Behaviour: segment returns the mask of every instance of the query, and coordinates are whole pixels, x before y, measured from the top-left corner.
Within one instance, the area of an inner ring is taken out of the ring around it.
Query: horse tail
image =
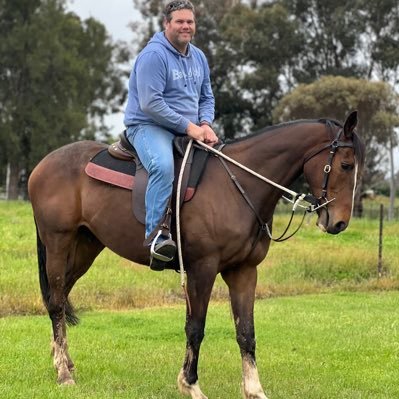
[[[36,229],[37,247],[38,264],[39,272],[39,280],[40,286],[43,302],[48,311],[49,300],[50,296],[50,289],[46,269],[46,248],[40,238],[36,222],[35,220]]]
[[[38,266],[39,274],[39,280],[40,286],[43,302],[48,312],[49,307],[50,293],[50,288],[46,268],[46,247],[41,240],[39,234],[36,222],[35,220],[36,229],[37,245]],[[67,324],[72,326],[79,324],[79,319],[76,315],[73,307],[68,298],[65,304],[65,315]]]
[[[67,299],[65,305],[65,311],[66,323],[70,326],[74,326],[78,324],[80,320],[78,316],[76,316],[75,309],[67,297]]]

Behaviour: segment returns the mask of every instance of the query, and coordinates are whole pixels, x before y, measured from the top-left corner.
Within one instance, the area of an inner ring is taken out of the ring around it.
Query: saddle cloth
[[[142,165],[137,156],[128,160],[124,160],[116,158],[110,154],[109,149],[105,148],[97,153],[88,163],[85,168],[86,174],[92,178],[125,189],[132,190],[133,212],[138,221],[145,225],[145,194],[148,181],[148,173]],[[180,200],[180,204],[191,200],[194,195],[201,178],[209,153],[206,151],[193,147],[187,161],[185,170],[183,176]],[[174,143],[175,171],[175,176],[178,176],[185,149],[184,149],[188,142],[185,138],[177,137]],[[125,139],[120,141],[125,143]],[[120,142],[116,145],[120,146]]]

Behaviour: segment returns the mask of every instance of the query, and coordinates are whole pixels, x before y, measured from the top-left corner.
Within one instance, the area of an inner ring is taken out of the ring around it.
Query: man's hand
[[[219,139],[218,138],[213,130],[210,126],[206,125],[198,126],[191,122],[190,122],[188,126],[186,131],[188,135],[189,136],[196,140],[203,142],[208,145],[212,146],[217,143]]]
[[[212,128],[208,125],[205,124],[201,126],[205,131],[205,136],[204,143],[209,145],[213,147],[219,140]]]

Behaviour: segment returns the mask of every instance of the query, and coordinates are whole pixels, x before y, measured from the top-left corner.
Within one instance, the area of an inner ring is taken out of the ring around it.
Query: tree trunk
[[[362,192],[362,183],[361,179],[358,183],[355,194],[354,199],[353,216],[361,218],[363,215],[363,211]]]
[[[19,175],[20,169],[18,163],[19,162],[11,162],[7,164],[7,169],[6,192],[6,199],[9,200],[14,200],[18,199],[19,191],[18,185],[19,181]]]

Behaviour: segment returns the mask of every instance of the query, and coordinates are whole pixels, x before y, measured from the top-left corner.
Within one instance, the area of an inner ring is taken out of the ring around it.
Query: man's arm
[[[203,63],[204,73],[204,80],[201,87],[201,91],[199,103],[199,117],[200,125],[204,131],[204,142],[210,145],[214,145],[219,141],[212,127],[212,123],[214,119],[215,105],[215,101],[211,86],[210,76],[210,72],[208,64],[204,54],[201,54]]]
[[[141,110],[147,114],[156,122],[163,126],[179,133],[185,133],[190,122],[188,119],[172,110],[164,100],[163,93],[166,83],[166,66],[160,55],[154,52],[143,54],[137,62],[136,70],[136,74],[138,94]]]
[[[199,103],[199,119],[200,123],[207,124],[211,127],[214,119],[215,107],[215,101],[213,93],[211,86],[210,76],[210,72],[208,64],[204,54],[201,54],[202,62],[204,70],[204,79],[201,88]]]

